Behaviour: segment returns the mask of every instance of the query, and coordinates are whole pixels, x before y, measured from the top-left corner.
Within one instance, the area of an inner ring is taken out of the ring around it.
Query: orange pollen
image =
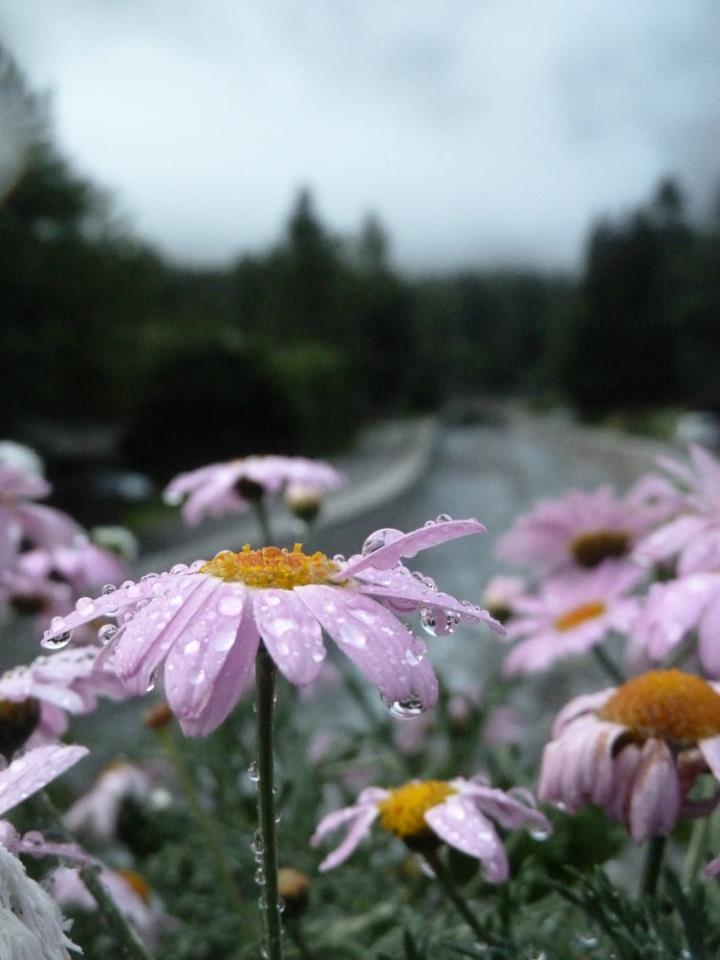
[[[252,587],[290,589],[311,584],[327,584],[340,571],[340,567],[320,551],[308,556],[302,552],[302,544],[296,543],[292,551],[272,546],[254,550],[246,544],[240,552],[222,551],[211,561],[200,568],[199,572],[231,582],[241,582]]]
[[[555,619],[554,624],[555,628],[559,631],[564,632],[575,628],[587,621],[600,616],[606,611],[606,605],[598,601],[584,603]]]
[[[432,832],[425,820],[425,812],[441,803],[449,796],[455,793],[455,789],[443,781],[430,780],[422,782],[410,782],[391,791],[388,797],[378,804],[380,815],[380,826],[403,839],[424,837]]]
[[[641,739],[652,737],[683,743],[691,743],[720,734],[720,695],[702,678],[674,669],[647,672],[624,683],[598,713],[599,718],[627,726]]]
[[[631,536],[626,530],[599,529],[577,535],[570,543],[570,549],[576,561],[583,567],[592,568],[598,565],[605,559],[622,557],[628,553],[631,543]]]
[[[136,872],[128,869],[121,869],[116,872],[140,898],[145,904],[149,904],[151,897],[151,889],[147,882]]]

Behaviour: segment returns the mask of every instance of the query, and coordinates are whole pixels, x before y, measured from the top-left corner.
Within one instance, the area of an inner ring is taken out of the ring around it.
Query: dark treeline
[[[594,227],[580,279],[528,270],[472,270],[430,278],[402,276],[392,265],[381,222],[370,216],[353,238],[338,238],[318,219],[310,194],[301,192],[278,242],[264,253],[243,256],[227,268],[197,269],[171,263],[115,219],[108,198],[69,167],[52,144],[43,101],[30,94],[9,57],[0,55],[0,96],[13,107],[2,116],[24,116],[24,161],[0,203],[0,303],[3,373],[0,383],[1,433],[42,445],[64,436],[66,449],[85,448],[75,437],[100,437],[96,451],[82,453],[146,472],[163,482],[179,469],[260,450],[327,454],[348,445],[360,426],[373,418],[432,409],[456,394],[517,395],[571,403],[593,417],[614,409],[673,404],[720,405],[720,283],[720,229],[709,221],[701,227],[689,221],[679,189],[668,181],[650,203],[623,219]]]

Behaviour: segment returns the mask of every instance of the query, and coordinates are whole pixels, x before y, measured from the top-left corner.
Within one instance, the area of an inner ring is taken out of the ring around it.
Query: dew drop
[[[578,935],[578,942],[581,946],[590,947],[595,947],[598,943],[598,937],[592,933],[587,933],[585,934]]]
[[[257,783],[260,778],[258,770],[257,764],[254,760],[248,767],[248,776],[251,781]]]
[[[438,635],[437,622],[435,612],[432,608],[424,607],[420,611],[420,621],[422,626],[426,633],[433,637]]]
[[[98,631],[98,638],[102,644],[106,644],[110,642],[116,634],[118,629],[114,624],[104,624]]]
[[[541,842],[546,841],[549,837],[551,833],[550,829],[543,827],[536,827],[528,831],[530,835],[534,840]]]
[[[42,644],[45,648],[53,650],[61,649],[68,645],[72,637],[72,631],[68,630],[57,634],[48,636],[43,639]]]
[[[425,527],[431,527],[435,525],[436,521],[434,520],[426,520],[424,524]]]
[[[254,877],[255,883],[260,886],[264,885],[266,881],[264,872],[262,868],[258,868],[255,873]]]
[[[115,584],[109,583],[102,586],[102,594],[107,595],[115,592],[117,588]]]
[[[449,514],[445,513],[440,513],[436,518],[436,523],[441,523],[448,522],[452,520],[452,518]]]
[[[340,553],[334,555],[333,560],[334,562],[339,563],[345,563],[346,559],[344,555]]]
[[[380,549],[392,543],[404,535],[402,531],[392,528],[382,528],[372,533],[364,542],[361,552],[363,556],[368,556]]]
[[[413,695],[405,699],[392,701],[382,696],[381,699],[386,709],[391,716],[398,719],[405,719],[418,716],[426,710],[426,706],[419,697]]]

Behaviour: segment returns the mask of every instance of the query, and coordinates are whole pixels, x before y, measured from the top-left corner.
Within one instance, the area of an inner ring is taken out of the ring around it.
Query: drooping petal
[[[435,833],[447,843],[463,852],[480,860],[487,880],[492,883],[500,883],[507,879],[509,872],[507,857],[503,846],[493,825],[478,809],[472,798],[457,794],[453,794],[440,804],[428,810],[425,814],[425,820]]]
[[[599,710],[616,692],[616,687],[610,687],[592,694],[587,694],[576,697],[562,708],[554,720],[552,731],[553,737],[558,737],[566,727],[582,715]]]
[[[208,584],[211,589],[205,590],[202,606],[194,609],[191,620],[184,627],[181,635],[176,631],[175,640],[170,647],[164,664],[163,681],[168,703],[176,717],[194,719],[199,715],[214,692],[216,681],[236,640],[239,624],[244,608],[251,605],[250,595],[242,584],[215,581]]]
[[[352,591],[329,586],[312,585],[299,588],[295,591],[327,632],[363,674],[375,684],[388,702],[401,704],[419,701],[418,710],[434,704],[437,698],[437,680],[427,658],[427,648],[423,641],[417,638],[386,609],[369,598]]]
[[[222,723],[234,708],[238,701],[249,685],[253,672],[254,662],[260,639],[249,602],[244,608],[243,616],[237,627],[236,638],[217,677],[204,707],[196,717],[180,717],[179,721],[184,733],[188,736],[204,736],[210,733]]]
[[[88,749],[82,746],[48,745],[29,751],[22,756],[12,761],[6,769],[0,772],[0,816],[6,812],[64,772],[89,753]]]
[[[649,837],[668,834],[672,829],[679,815],[681,800],[677,773],[671,752],[663,741],[651,739],[644,744],[631,786],[631,792],[629,800],[628,819],[630,833],[636,843],[641,843]]]
[[[469,781],[453,781],[453,785],[458,784],[461,793],[472,798],[482,813],[496,821],[505,829],[517,829],[526,825],[539,830],[551,829],[546,816],[534,806],[534,799],[529,795],[526,802],[521,801],[518,797],[499,789]]]
[[[705,760],[716,779],[720,781],[720,736],[703,739],[698,742],[698,746]]]
[[[319,872],[325,872],[337,866],[349,857],[355,850],[369,831],[372,824],[378,815],[377,807],[366,807],[360,808],[351,821],[347,834],[337,848],[328,855],[318,866]]]
[[[720,677],[720,581],[716,590],[706,607],[698,625],[698,655],[704,671],[708,675],[714,678]]]
[[[290,682],[299,685],[306,685],[317,677],[326,655],[319,622],[293,590],[267,589],[253,593],[253,609],[256,623],[268,651],[280,670]]]
[[[478,534],[486,532],[485,526],[475,519],[455,520],[437,521],[409,533],[402,535],[371,553],[354,557],[343,567],[342,576],[354,576],[362,570],[372,567],[378,570],[385,570],[391,568],[401,559],[414,557],[419,552],[447,541],[472,534]]]

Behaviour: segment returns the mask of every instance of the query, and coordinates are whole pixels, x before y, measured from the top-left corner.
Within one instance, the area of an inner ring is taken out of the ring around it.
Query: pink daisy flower
[[[585,653],[601,642],[610,630],[628,632],[640,609],[639,598],[626,596],[644,576],[643,571],[628,565],[607,561],[588,573],[550,579],[544,584],[540,595],[515,600],[515,617],[507,628],[507,638],[520,640],[505,660],[503,669],[506,676],[544,670],[560,658]]]
[[[432,848],[443,842],[480,860],[486,879],[493,884],[505,881],[509,874],[507,857],[501,840],[493,822],[508,830],[526,826],[545,837],[552,831],[548,819],[537,809],[531,793],[521,788],[506,792],[490,786],[480,778],[469,780],[457,778],[449,781],[413,781],[391,790],[371,786],[362,791],[356,804],[328,814],[320,821],[310,841],[314,848],[340,826],[347,825],[347,833],[341,844],[320,863],[319,871],[327,871],[344,862],[356,849],[378,819],[381,827],[397,836],[418,853]]]
[[[429,578],[411,574],[400,559],[456,537],[485,532],[478,520],[441,520],[407,534],[387,528],[370,535],[360,555],[332,560],[320,552],[306,556],[298,543],[292,551],[271,547],[220,552],[211,562],[176,566],[168,573],[148,576],[94,600],[79,600],[74,613],[54,621],[43,642],[67,641],[72,630],[98,616],[119,616],[120,627],[97,662],[101,666],[110,662],[130,693],[146,693],[162,672],[166,699],[187,735],[206,735],[225,719],[249,684],[260,639],[279,669],[291,683],[303,686],[316,679],[326,655],[322,632],[326,631],[366,678],[376,685],[394,713],[411,716],[435,702],[438,684],[427,658],[427,646],[397,619],[396,612],[419,611],[424,628],[434,634],[450,633],[459,622],[486,623],[503,631],[485,610],[441,592]]]
[[[652,584],[639,617],[633,626],[629,651],[630,662],[635,666],[650,663],[660,663],[673,652],[692,631],[697,631],[697,653],[701,667],[709,677],[720,678],[720,575],[716,573],[695,573],[664,583]]]
[[[50,548],[60,544],[69,544],[82,533],[80,527],[67,515],[53,508],[32,502],[49,495],[51,487],[42,477],[15,466],[0,464],[0,569],[12,566],[20,550],[23,539],[30,541],[33,545]]]
[[[96,708],[98,695],[114,700],[127,698],[127,691],[106,662],[95,665],[102,648],[85,646],[60,651],[53,654],[41,656],[29,664],[16,667],[0,676],[0,710],[11,716],[17,716],[15,706],[25,705],[28,720],[34,720],[29,729],[30,742],[34,745],[56,740],[66,732],[68,725],[67,714],[88,714]],[[0,734],[0,744],[4,740]]]
[[[543,573],[595,568],[606,559],[626,559],[640,539],[667,514],[667,506],[657,497],[666,487],[661,479],[649,476],[639,481],[624,497],[618,498],[611,486],[602,486],[591,492],[571,490],[561,499],[546,499],[539,501],[532,511],[519,517],[510,530],[499,539],[496,549],[497,555],[508,562],[534,567]]]
[[[273,496],[286,485],[292,490],[313,490],[314,497],[337,488],[344,482],[344,476],[327,463],[299,457],[272,456],[252,456],[223,463],[214,464],[181,474],[172,480],[164,492],[164,499],[173,505],[184,501],[182,516],[188,525],[195,525],[208,516],[213,517],[246,510],[251,503]]]
[[[716,687],[698,677],[675,670],[659,670],[639,675],[618,687],[579,697],[568,703],[555,720],[552,740],[544,750],[538,795],[541,801],[551,802],[573,813],[589,803],[601,806],[610,817],[623,823],[637,844],[650,837],[669,834],[680,816],[695,817],[709,814],[720,801],[720,792],[705,800],[688,799],[697,776],[708,771],[720,779],[720,694]]]
[[[720,462],[702,447],[694,445],[690,447],[691,468],[669,458],[662,458],[659,463],[675,480],[680,488],[674,490],[670,500],[675,518],[641,541],[635,551],[636,558],[645,563],[662,563],[677,558],[677,571],[681,575],[720,570]]]

